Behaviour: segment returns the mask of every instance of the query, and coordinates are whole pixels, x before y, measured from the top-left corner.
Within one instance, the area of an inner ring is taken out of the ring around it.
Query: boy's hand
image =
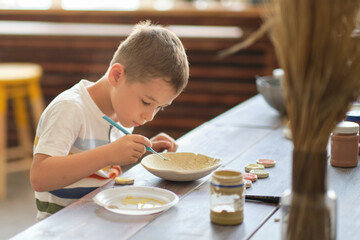
[[[174,139],[168,135],[164,133],[161,133],[151,138],[152,147],[155,151],[160,152],[166,150],[169,152],[174,152],[177,150],[178,146]]]
[[[145,146],[151,147],[151,141],[145,137],[140,135],[132,134],[130,135],[125,135],[109,145],[110,149],[108,153],[108,161],[110,165],[113,164],[126,165],[136,163],[143,155],[146,151]]]

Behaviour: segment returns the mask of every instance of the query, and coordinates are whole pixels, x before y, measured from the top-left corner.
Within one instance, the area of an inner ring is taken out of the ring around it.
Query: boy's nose
[[[157,112],[157,110],[151,110],[153,111],[148,111],[144,113],[143,114],[143,118],[144,118],[146,122],[148,122],[152,121],[155,116]]]

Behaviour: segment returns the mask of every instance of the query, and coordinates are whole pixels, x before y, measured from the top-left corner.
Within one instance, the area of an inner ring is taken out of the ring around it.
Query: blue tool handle
[[[102,117],[112,125],[124,133],[124,134],[129,135],[130,133],[125,129],[119,125],[107,116],[106,115]],[[146,146],[145,146],[147,150],[153,153],[155,153],[155,151],[153,149]]]
[[[156,153],[154,149],[153,151],[153,149],[146,146],[145,146],[148,152],[149,151],[153,153],[157,154],[157,151]]]
[[[130,133],[125,129],[119,125],[107,116],[104,116],[102,117],[112,125],[124,133],[124,134],[129,135]]]

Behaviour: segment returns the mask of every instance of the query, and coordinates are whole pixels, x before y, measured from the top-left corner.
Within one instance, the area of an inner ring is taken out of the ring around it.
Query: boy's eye
[[[151,103],[144,101],[146,100],[141,100],[143,104],[143,105],[147,106],[151,105]],[[164,108],[166,107],[159,106],[156,108],[160,111],[164,111]]]
[[[151,104],[147,102],[143,100],[142,99],[142,103],[147,106]]]

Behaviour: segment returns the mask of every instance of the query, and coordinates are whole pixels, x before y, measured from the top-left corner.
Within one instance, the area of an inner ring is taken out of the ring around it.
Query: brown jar
[[[346,113],[346,117],[345,121],[356,122],[354,123],[360,124],[360,111],[358,110],[351,110],[353,111],[349,111]],[[360,151],[360,140],[359,142],[359,153]]]
[[[335,128],[331,136],[331,158],[330,162],[332,166],[339,167],[356,167],[358,163],[358,154],[359,150],[358,146],[359,140],[359,124],[353,122],[345,121],[339,123]]]

